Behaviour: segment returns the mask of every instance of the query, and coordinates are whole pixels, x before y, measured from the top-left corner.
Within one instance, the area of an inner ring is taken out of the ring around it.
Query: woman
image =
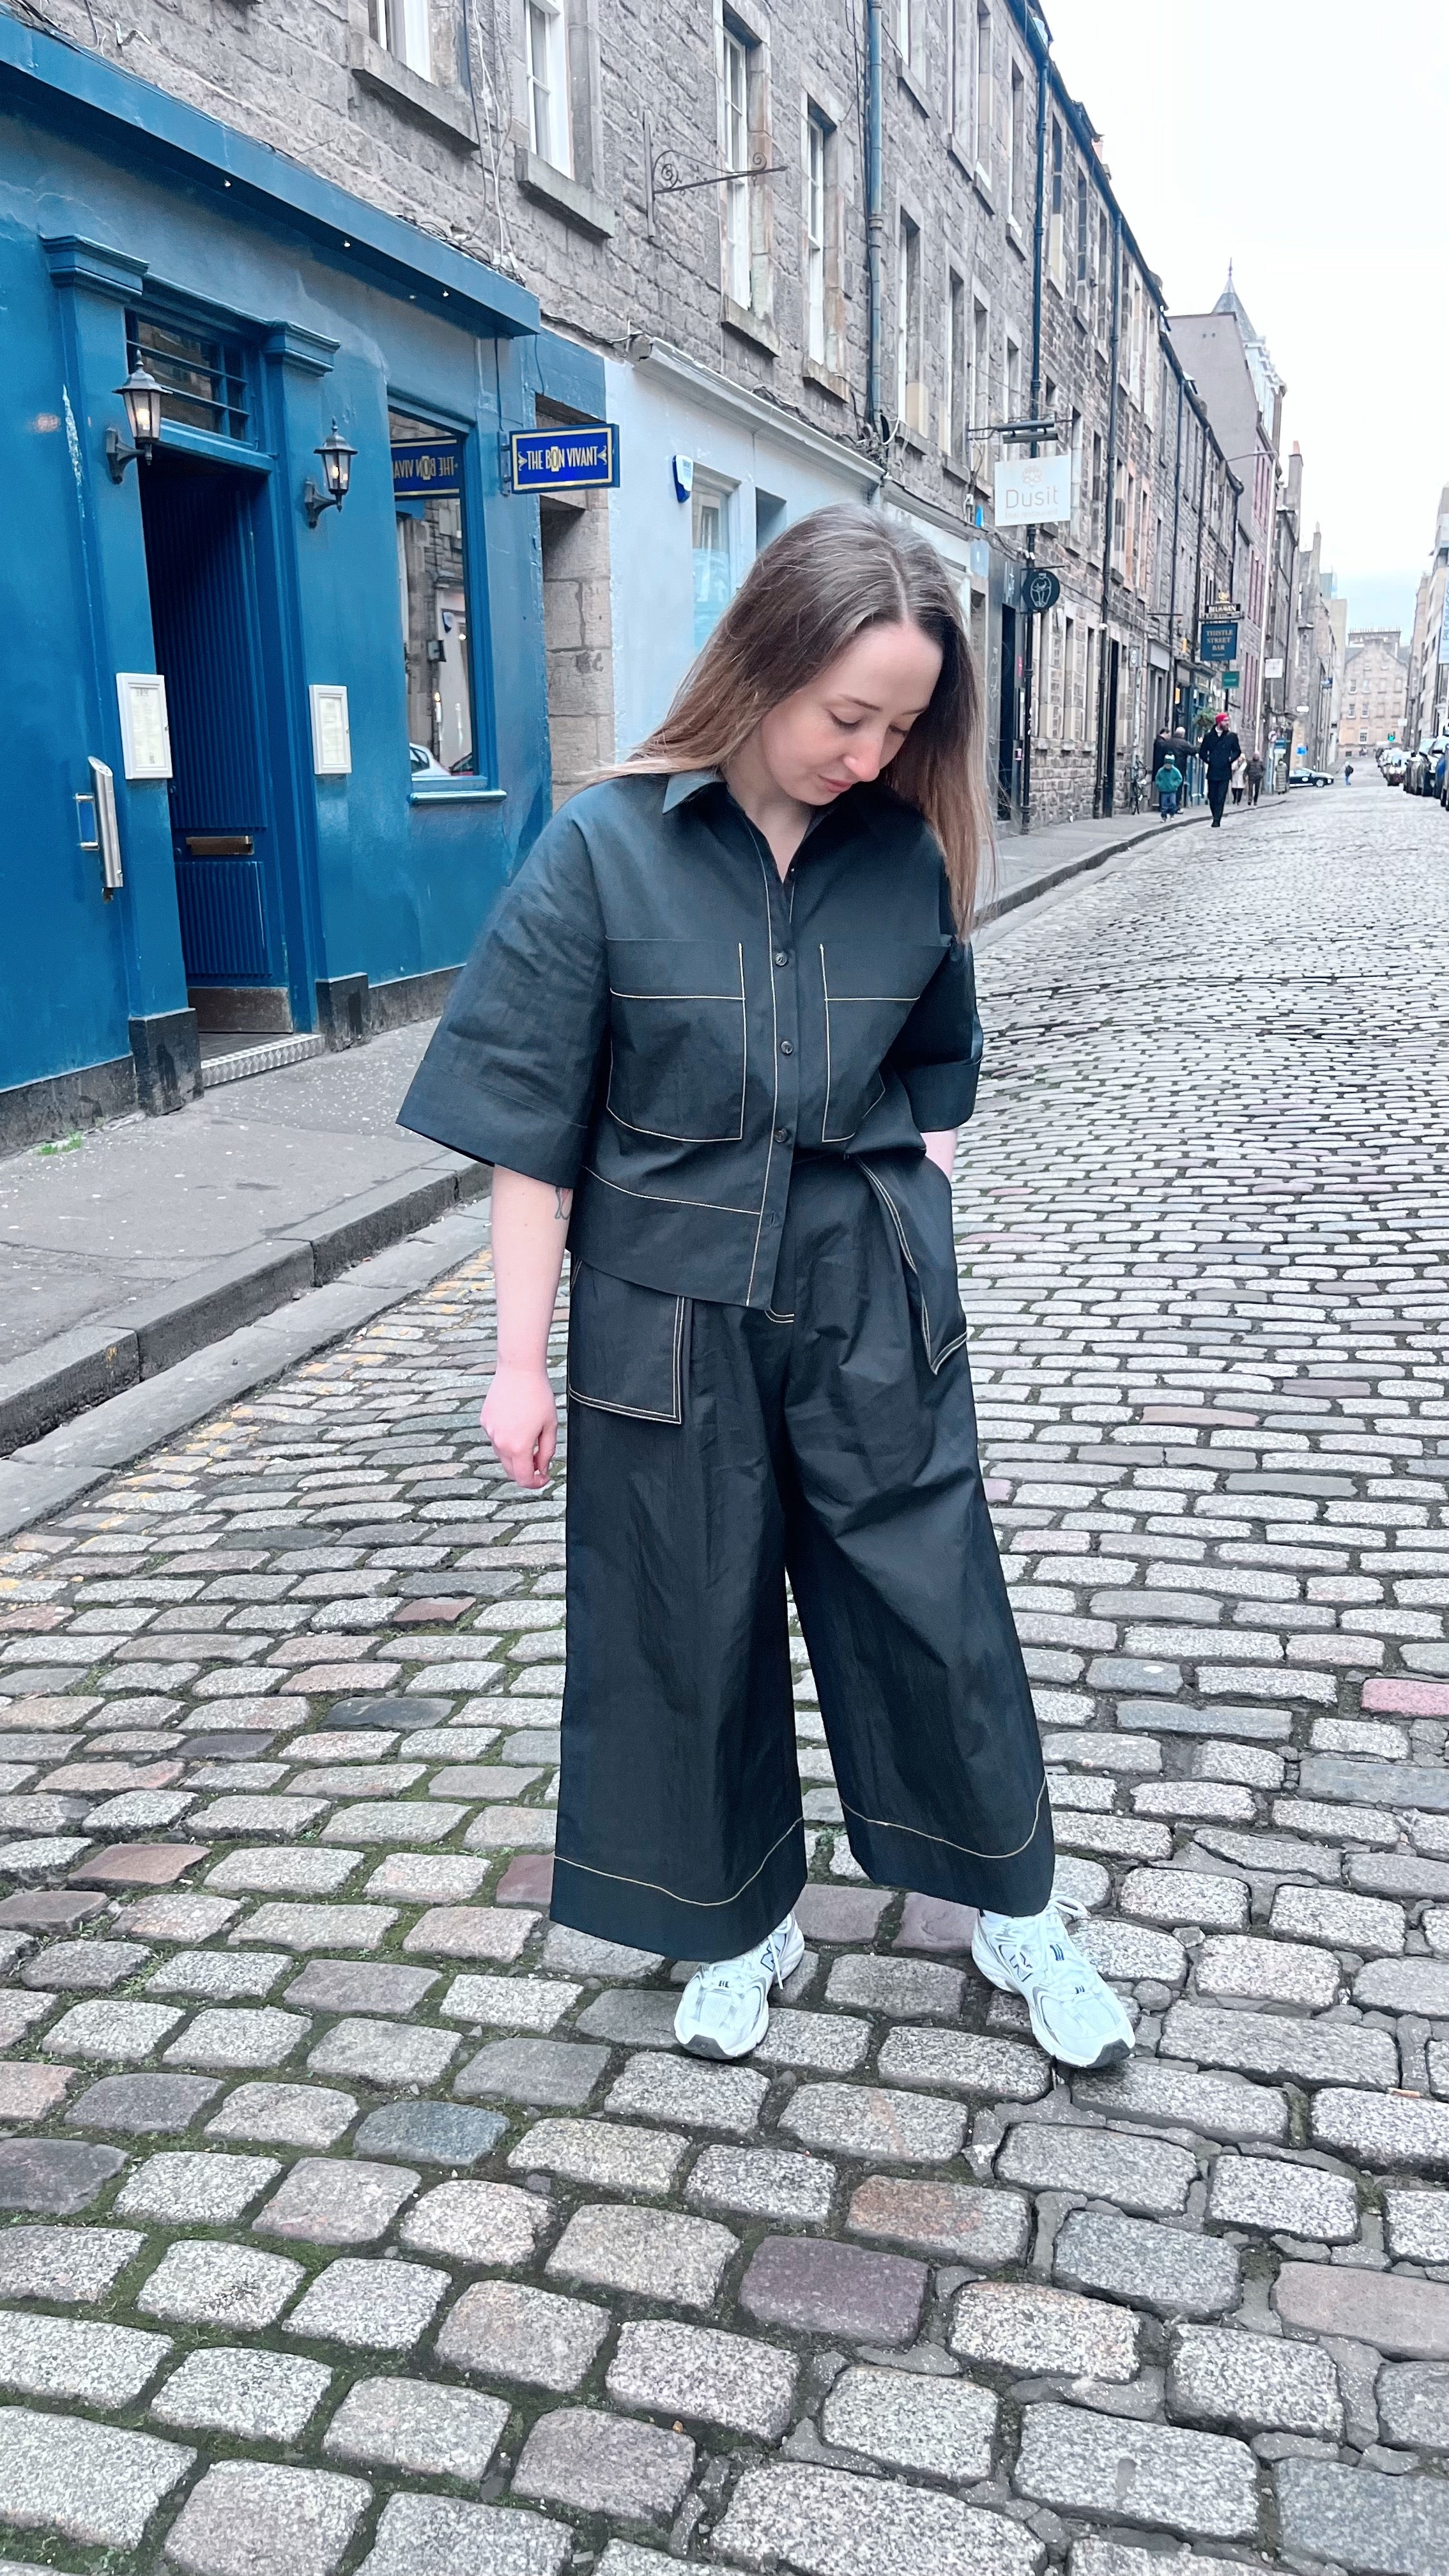
[[[1240,751],[1232,764],[1230,775],[1232,801],[1235,808],[1241,805],[1247,782],[1247,757]]]
[[[544,1486],[557,1441],[546,1348],[566,1240],[570,1253],[567,1671],[552,1916],[606,1939],[706,1963],[687,1983],[675,2025],[681,2044],[705,2056],[742,2057],[765,2035],[769,1997],[803,1955],[791,1907],[807,1875],[789,1664],[786,1573],[810,1654],[852,1852],[871,1878],[981,1908],[972,1955],[992,1983],[1024,1994],[1040,2044],[1077,2067],[1116,2063],[1133,2038],[1122,2005],[1070,1943],[1051,1898],[1054,1845],[1034,1713],[981,1486],[952,1233],[951,1175],[957,1130],[973,1106],[981,1041],[966,928],[983,839],[981,703],[953,585],[932,548],[846,506],[798,522],[760,556],[653,736],[548,824],[462,975],[403,1111],[403,1124],[492,1164],[499,1358],[482,1421],[510,1478],[529,1491]]]

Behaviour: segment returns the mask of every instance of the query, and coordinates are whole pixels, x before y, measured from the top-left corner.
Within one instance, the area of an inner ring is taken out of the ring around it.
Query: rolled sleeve
[[[587,843],[577,825],[561,814],[548,826],[497,908],[462,973],[399,1114],[399,1124],[465,1154],[564,1189],[574,1187],[585,1148],[606,1035],[608,996],[603,923]]]
[[[974,965],[970,949],[953,937],[950,948],[904,1024],[887,1062],[903,1083],[917,1127],[924,1133],[956,1128],[970,1119],[975,1103],[984,1038],[976,1004]]]

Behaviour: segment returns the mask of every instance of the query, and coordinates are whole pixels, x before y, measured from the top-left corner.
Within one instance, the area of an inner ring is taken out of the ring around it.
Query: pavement
[[[325,1056],[313,1037],[255,1044],[209,1040],[203,1100],[164,1120],[136,1115],[0,1161],[0,1457],[30,1449],[77,1415],[300,1302],[317,1322],[317,1349],[330,1338],[337,1301],[307,1306],[308,1294],[488,1188],[487,1172],[398,1128],[394,1118],[435,1022],[394,1030],[363,1048]],[[1002,846],[983,925],[1063,887],[1162,828],[1133,819],[1059,826]],[[304,1314],[291,1312],[286,1327],[291,1358],[305,1346]],[[0,1473],[0,1527],[5,1519],[4,1476]]]
[[[432,1022],[393,1030],[360,1049],[300,1061],[217,1089],[173,1116],[122,1118],[60,1143],[0,1161],[0,1456],[40,1439],[56,1425],[300,1298],[487,1188],[487,1171],[396,1127],[396,1113],[431,1032]]]
[[[682,1964],[586,1940],[547,1921],[563,1648],[562,1480],[536,1499],[502,1485],[475,1421],[493,1342],[486,1252],[16,1536],[0,1562],[0,2554],[17,2567],[293,2576],[663,2576],[671,2564],[842,2576],[1224,2576],[1227,2568],[1444,2576],[1449,2415],[1449,1196],[1442,996],[1449,967],[1449,830],[1424,800],[1298,804],[1226,830],[1211,867],[1155,850],[994,939],[981,960],[986,1073],[955,1189],[988,1492],[1042,1723],[1065,1895],[1137,2024],[1134,2059],[1105,2079],[1058,2074],[969,1962],[970,1913],[863,1881],[847,1846],[803,1643],[793,1637],[811,1873],[798,1909],[808,1953],[752,2062],[711,2066],[669,2046]]]

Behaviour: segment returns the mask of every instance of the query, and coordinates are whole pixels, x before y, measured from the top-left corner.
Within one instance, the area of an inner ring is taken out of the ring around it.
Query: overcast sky
[[[1449,480],[1449,8],[1438,0],[1244,0],[1222,0],[1196,11],[1163,0],[1044,0],[1059,72],[1095,124],[1125,213],[1173,311],[1209,310],[1223,287],[1230,257],[1239,296],[1287,382],[1283,446],[1302,445],[1307,532],[1316,519],[1354,625],[1411,624],[1416,583],[1432,545],[1438,493]]]

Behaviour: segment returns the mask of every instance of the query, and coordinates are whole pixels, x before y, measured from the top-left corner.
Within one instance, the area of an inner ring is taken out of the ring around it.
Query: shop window
[[[389,413],[396,519],[400,606],[410,759],[414,785],[475,774],[476,748],[463,490],[464,440],[435,424],[392,408]]]
[[[731,596],[730,560],[730,493],[722,486],[708,484],[696,474],[692,497],[693,638],[696,653],[703,647]]]
[[[372,26],[377,42],[397,60],[424,80],[432,79],[429,0],[372,0]]]
[[[143,365],[162,385],[162,419],[233,440],[251,442],[246,362],[242,345],[181,321],[160,318],[149,313],[133,312],[127,315],[127,370]]]

